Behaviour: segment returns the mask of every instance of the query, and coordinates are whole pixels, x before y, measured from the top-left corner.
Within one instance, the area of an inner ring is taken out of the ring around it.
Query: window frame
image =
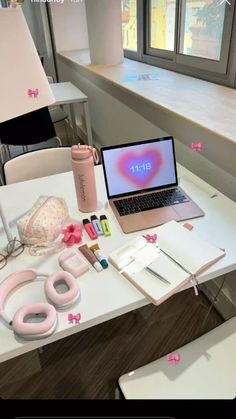
[[[177,42],[176,42],[178,35],[178,30],[177,32],[178,24],[178,0],[176,0],[175,17],[175,28],[174,32],[175,36],[174,43],[174,49],[173,51],[160,49],[158,48],[154,48],[150,46],[151,42],[151,16],[150,7],[147,6],[151,3],[150,2],[149,0],[145,2],[145,9],[147,10],[144,10],[146,23],[145,32],[145,37],[146,45],[145,50],[147,55],[155,56],[161,58],[163,58],[169,60],[174,60],[175,54],[175,50],[177,46]]]
[[[143,35],[143,19],[144,15],[143,4],[143,0],[136,0],[137,4],[137,51],[126,49],[124,49],[124,53],[125,57],[135,60],[140,61],[142,61],[143,49],[143,40],[144,42]]]
[[[147,64],[163,68],[180,73],[198,78],[227,86],[236,88],[236,0],[230,0],[232,9],[226,5],[225,17],[222,40],[221,53],[220,61],[187,55],[170,51],[155,49],[147,47],[149,28],[149,17],[147,12],[148,8],[149,0],[137,0],[137,52],[124,49],[124,57],[143,62]],[[178,52],[180,41],[180,27],[182,4],[182,0],[176,0],[177,11],[175,29],[175,48]]]

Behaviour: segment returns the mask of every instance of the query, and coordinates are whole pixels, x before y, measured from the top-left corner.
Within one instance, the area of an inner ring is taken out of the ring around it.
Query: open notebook
[[[225,251],[219,249],[200,237],[197,233],[190,231],[175,221],[171,221],[158,228],[158,243],[154,244],[148,243],[144,237],[140,236],[130,241],[109,255],[109,260],[116,268],[123,275],[149,299],[156,305],[160,304],[180,289],[189,281],[206,269],[225,255]],[[164,283],[163,279],[169,281]],[[151,268],[152,274],[148,268]],[[162,277],[162,279],[158,275]]]

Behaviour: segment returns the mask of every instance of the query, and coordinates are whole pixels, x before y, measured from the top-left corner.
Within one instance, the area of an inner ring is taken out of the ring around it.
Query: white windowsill
[[[159,109],[179,117],[211,132],[229,141],[236,143],[236,90],[198,79],[128,59],[125,59],[123,63],[119,65],[113,66],[91,65],[90,58],[88,50],[59,51],[58,55],[94,73],[119,88],[130,93],[154,106]],[[158,73],[159,80],[124,81],[124,77],[131,74],[148,74],[151,73]]]

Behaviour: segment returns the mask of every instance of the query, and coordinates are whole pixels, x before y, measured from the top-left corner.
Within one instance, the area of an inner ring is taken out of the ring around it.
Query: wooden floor
[[[209,303],[201,292],[199,297],[195,297],[193,290],[189,289],[176,295],[158,307],[150,305],[117,318],[57,342],[44,347],[43,353],[39,355],[36,351],[6,362],[0,365],[0,394],[2,398],[31,399],[114,399],[116,386],[119,376],[169,353],[222,323],[223,321],[219,314],[213,308],[203,330],[203,321],[209,307]]]

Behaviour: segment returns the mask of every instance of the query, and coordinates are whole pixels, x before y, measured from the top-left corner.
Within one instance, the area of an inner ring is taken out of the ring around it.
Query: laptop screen
[[[155,139],[120,145],[101,148],[102,160],[108,198],[112,198],[121,196],[125,196],[145,191],[149,191],[177,185],[177,177],[173,137],[163,137],[165,138]]]

